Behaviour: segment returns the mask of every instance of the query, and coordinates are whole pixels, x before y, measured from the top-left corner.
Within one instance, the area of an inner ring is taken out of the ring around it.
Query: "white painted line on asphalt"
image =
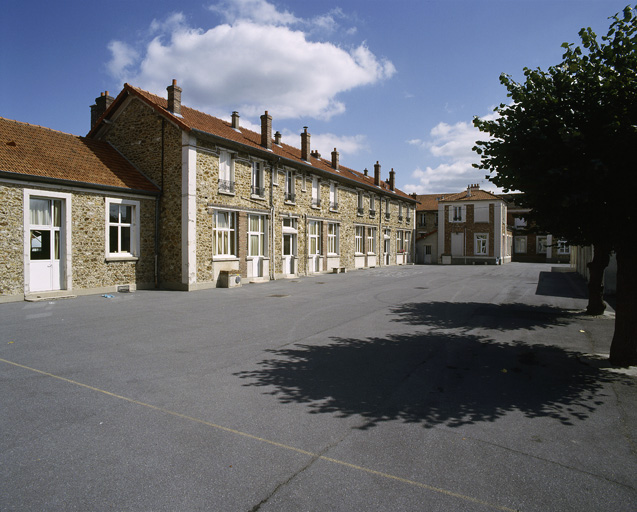
[[[267,439],[190,416],[146,403],[60,376],[11,361],[0,358],[0,362],[46,376],[121,400],[179,418],[205,425],[212,428],[290,451],[335,464],[380,477],[466,501],[482,505],[492,509],[507,512],[520,512],[514,509],[486,502],[476,498],[426,484],[368,468],[325,456]]]

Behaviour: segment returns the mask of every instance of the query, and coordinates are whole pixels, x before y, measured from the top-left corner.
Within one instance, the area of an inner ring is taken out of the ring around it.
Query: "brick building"
[[[91,108],[91,130],[86,138],[57,134],[71,145],[63,147],[59,141],[40,144],[43,134],[59,133],[28,125],[21,125],[29,137],[18,143],[14,134],[2,131],[0,144],[0,196],[13,216],[3,229],[10,231],[14,250],[0,249],[7,264],[0,275],[0,300],[13,300],[36,291],[28,274],[36,264],[27,249],[29,197],[23,190],[39,185],[37,197],[47,199],[50,208],[63,208],[65,229],[60,235],[67,253],[61,268],[60,284],[40,290],[80,293],[115,291],[119,286],[138,287],[159,286],[165,288],[187,290],[219,286],[228,274],[237,274],[245,280],[258,281],[339,270],[411,263],[416,200],[396,188],[393,168],[386,180],[381,179],[381,164],[375,163],[373,173],[356,171],[341,165],[336,147],[327,160],[311,149],[311,135],[306,127],[300,135],[301,149],[284,143],[279,132],[272,134],[272,117],[266,112],[262,115],[260,134],[242,127],[236,111],[228,122],[181,105],[181,89],[172,81],[165,99],[127,84],[116,98],[103,93]],[[30,163],[17,167],[11,151],[16,148],[47,152],[47,160],[36,168]],[[75,193],[98,197],[83,211]],[[127,241],[111,247],[113,237],[124,233]],[[55,169],[65,168],[67,175],[56,174]],[[101,173],[121,178],[96,178]],[[94,162],[88,168],[77,162]],[[16,122],[2,121],[3,128]],[[91,242],[79,238],[82,232]]]

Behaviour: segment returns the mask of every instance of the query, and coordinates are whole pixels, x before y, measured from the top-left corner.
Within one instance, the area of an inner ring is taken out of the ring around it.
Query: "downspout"
[[[275,213],[273,195],[274,197],[274,173],[278,172],[277,168],[280,157],[272,165],[271,170],[272,170],[270,182],[270,228],[271,236],[269,239],[269,244],[270,262],[269,268],[270,280],[275,280],[275,268],[276,264],[275,259],[275,242],[274,238],[275,234]]]
[[[159,288],[159,251],[160,229],[160,202],[163,196],[164,178],[164,164],[165,152],[164,148],[165,140],[165,120],[162,116],[161,121],[161,159],[160,166],[161,174],[160,193],[156,199],[155,210],[155,225],[154,270],[154,274],[155,288]]]

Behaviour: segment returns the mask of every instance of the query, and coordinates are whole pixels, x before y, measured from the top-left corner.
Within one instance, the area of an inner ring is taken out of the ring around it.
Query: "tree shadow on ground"
[[[345,418],[358,415],[363,421],[359,428],[370,428],[381,422],[396,420],[432,427],[439,424],[454,427],[481,422],[492,422],[512,411],[518,411],[528,418],[549,417],[566,426],[585,419],[606,399],[604,388],[608,383],[619,382],[635,385],[631,379],[605,370],[608,362],[558,347],[516,341],[503,343],[469,331],[477,327],[501,330],[529,329],[533,330],[568,325],[575,314],[558,308],[517,304],[443,303],[408,304],[394,308],[395,321],[426,327],[424,332],[363,339],[332,338],[325,343],[300,345],[269,351],[271,356],[260,362],[256,368],[234,374],[248,382],[244,385],[263,387],[265,393],[276,396],[281,403],[305,403],[311,413],[329,413]]]
[[[581,314],[567,310],[550,306],[537,306],[520,303],[498,304],[466,302],[423,302],[403,304],[392,309],[393,322],[403,322],[412,325],[425,325],[433,328],[469,330],[476,328],[482,328],[500,331],[507,331],[519,329],[533,330],[545,328],[552,326],[564,326],[571,322],[574,317]]]
[[[588,292],[586,287],[586,283],[583,277],[575,272],[549,272],[545,271],[539,273],[539,278],[536,290],[536,295],[584,299],[588,299]]]
[[[392,336],[385,338],[352,339],[334,338],[328,345],[303,345],[271,351],[271,357],[260,362],[258,368],[237,373],[238,377],[251,381],[245,385],[267,387],[266,393],[276,396],[281,403],[306,403],[311,413],[330,413],[344,418],[357,415],[365,421],[359,428],[366,429],[384,421],[397,420],[431,427],[441,424],[454,427],[481,422],[492,422],[512,411],[520,411],[527,418],[550,417],[567,426],[585,419],[605,400],[604,384],[626,378],[603,370],[599,362],[576,353],[551,346],[531,345],[521,342],[510,344],[484,340],[472,335],[452,335],[431,333]]]

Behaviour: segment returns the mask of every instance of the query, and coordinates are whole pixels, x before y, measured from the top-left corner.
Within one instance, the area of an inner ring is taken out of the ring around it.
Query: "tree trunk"
[[[604,290],[604,272],[609,263],[610,257],[610,248],[605,244],[595,244],[593,247],[593,259],[587,265],[589,272],[588,294],[589,294],[586,312],[590,315],[600,315],[604,313],[606,306],[603,296]]]
[[[616,254],[617,260],[617,280],[615,329],[610,350],[610,363],[617,366],[628,366],[637,364],[637,251],[633,248],[618,249]]]

